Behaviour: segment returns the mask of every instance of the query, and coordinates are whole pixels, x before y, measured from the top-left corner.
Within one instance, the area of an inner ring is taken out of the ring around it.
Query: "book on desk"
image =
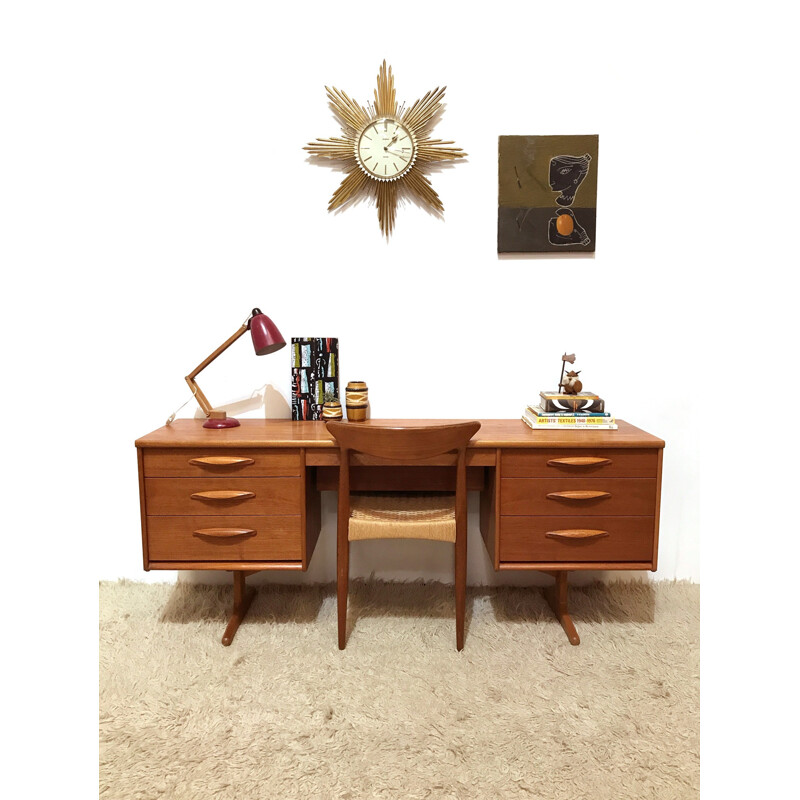
[[[555,429],[566,430],[618,430],[615,418],[608,412],[572,411],[545,411],[541,405],[530,405],[523,411],[522,421],[531,428],[535,430],[551,430]]]

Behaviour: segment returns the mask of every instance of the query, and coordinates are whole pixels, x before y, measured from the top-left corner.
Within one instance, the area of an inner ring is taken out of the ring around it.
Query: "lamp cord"
[[[197,390],[196,387],[192,392],[192,397],[188,399],[177,409],[172,413],[166,421],[166,425],[169,426],[175,419],[177,414],[196,396]]]

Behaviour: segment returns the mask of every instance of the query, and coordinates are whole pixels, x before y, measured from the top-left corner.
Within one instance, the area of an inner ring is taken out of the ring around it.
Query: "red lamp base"
[[[234,418],[227,417],[222,419],[212,418],[208,418],[204,423],[202,427],[212,429],[219,429],[230,428],[240,426],[240,422]]]

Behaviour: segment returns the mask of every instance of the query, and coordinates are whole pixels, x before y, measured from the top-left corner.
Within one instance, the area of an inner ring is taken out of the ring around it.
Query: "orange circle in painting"
[[[556,222],[556,227],[559,234],[563,236],[568,236],[574,231],[574,225],[572,216],[568,214],[563,214],[558,216]]]

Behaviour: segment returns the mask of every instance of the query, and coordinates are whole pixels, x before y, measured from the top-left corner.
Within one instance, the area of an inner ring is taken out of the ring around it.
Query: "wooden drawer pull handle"
[[[215,490],[211,491],[198,492],[191,495],[191,499],[210,500],[224,500],[243,499],[255,497],[255,493],[248,491],[226,490]]]
[[[551,538],[578,539],[587,539],[604,537],[609,535],[609,531],[586,529],[566,529],[564,530],[550,531],[546,532],[545,536]]]
[[[552,459],[547,461],[547,466],[561,467],[565,466],[570,467],[588,467],[609,465],[613,462],[608,458],[591,457],[563,457],[565,458]]]
[[[188,464],[200,466],[237,466],[254,464],[256,462],[252,458],[229,456],[209,456],[190,459]]]
[[[252,529],[222,528],[206,528],[193,531],[193,536],[224,539],[245,536],[252,536],[256,535],[256,530]]]
[[[611,493],[602,491],[575,491],[553,492],[546,495],[548,499],[563,500],[567,500],[584,501],[611,497]]]

